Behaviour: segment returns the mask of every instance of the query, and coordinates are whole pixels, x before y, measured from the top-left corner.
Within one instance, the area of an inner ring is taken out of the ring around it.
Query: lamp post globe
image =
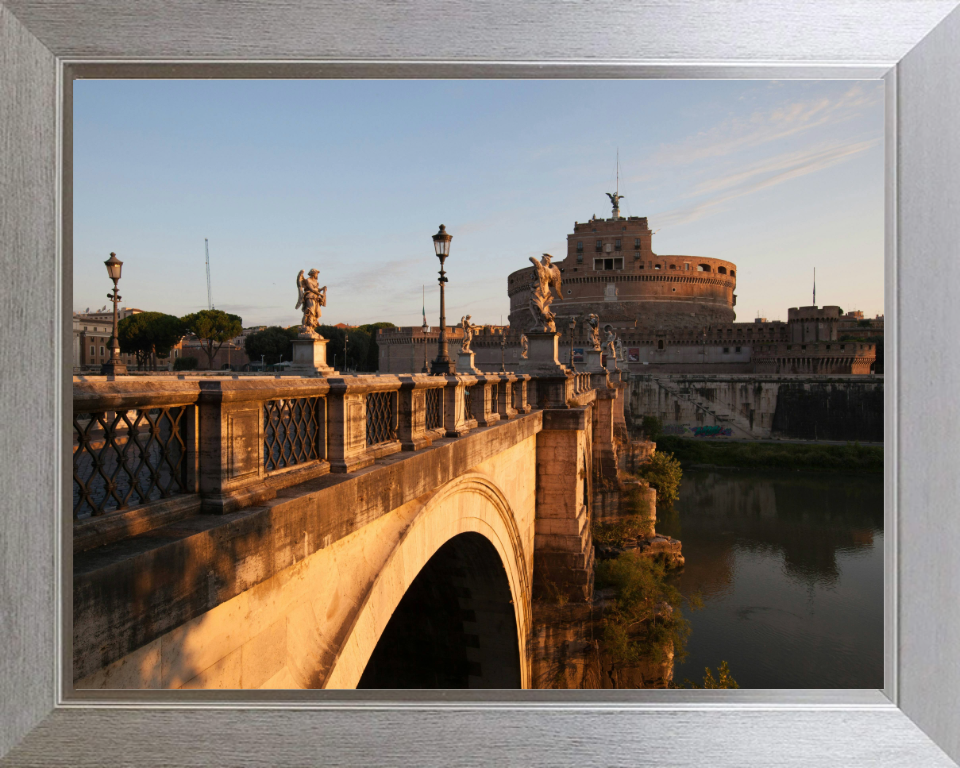
[[[128,372],[126,366],[120,358],[120,347],[118,337],[118,303],[121,298],[118,292],[118,282],[121,276],[123,262],[116,258],[116,254],[111,251],[109,260],[104,261],[109,277],[114,283],[113,291],[106,296],[113,302],[113,332],[111,346],[111,355],[108,361],[101,365],[101,375],[124,375]]]
[[[437,358],[432,362],[431,373],[435,375],[447,375],[455,373],[455,363],[449,356],[447,346],[445,312],[445,283],[448,282],[444,268],[445,259],[449,256],[450,244],[452,236],[446,232],[445,226],[441,224],[437,233],[432,237],[437,257],[440,261],[439,281],[440,291],[440,328]]]

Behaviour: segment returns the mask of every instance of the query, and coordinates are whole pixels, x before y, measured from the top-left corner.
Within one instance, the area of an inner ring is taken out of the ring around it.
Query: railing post
[[[500,415],[501,420],[508,420],[516,416],[518,412],[514,405],[514,391],[517,384],[517,376],[513,374],[500,374],[500,385],[498,389],[498,394],[497,411]]]
[[[514,407],[518,413],[526,414],[530,412],[533,408],[531,400],[535,393],[534,391],[535,385],[530,374],[516,374],[516,378],[514,386],[514,392],[515,400]]]
[[[473,388],[473,393],[478,395],[471,405],[473,411],[472,415],[480,427],[490,426],[499,422],[500,417],[495,400],[498,398],[499,383],[500,379],[499,375],[485,375],[477,376],[478,383]]]
[[[331,471],[335,473],[349,473],[370,465],[374,462],[374,456],[367,456],[366,433],[366,397],[364,392],[350,391],[350,385],[356,377],[329,378],[330,390],[328,397],[328,451]]]
[[[426,434],[426,403],[427,389],[419,388],[417,379],[412,376],[401,376],[401,386],[399,391],[398,436],[403,450],[414,451],[431,446],[432,438]]]
[[[443,398],[445,434],[448,437],[459,437],[467,433],[477,426],[475,419],[467,419],[465,407],[465,389],[476,381],[476,377],[459,374],[444,377],[447,383],[444,392]]]

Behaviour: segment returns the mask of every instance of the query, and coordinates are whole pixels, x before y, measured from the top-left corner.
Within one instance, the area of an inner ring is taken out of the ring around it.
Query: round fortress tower
[[[577,222],[569,237],[566,257],[555,261],[562,271],[563,297],[551,305],[558,318],[558,329],[567,322],[559,319],[595,313],[603,323],[616,327],[655,326],[665,329],[701,329],[704,325],[734,322],[735,316],[736,265],[727,261],[696,256],[658,255],[652,251],[652,233],[646,217],[620,217],[615,207],[613,218]],[[533,268],[528,267],[509,274],[510,326],[523,332],[532,321],[529,309],[529,289]]]

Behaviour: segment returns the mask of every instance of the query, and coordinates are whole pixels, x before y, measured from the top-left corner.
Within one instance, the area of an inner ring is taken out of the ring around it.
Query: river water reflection
[[[882,688],[883,677],[883,481],[880,475],[856,475],[739,471],[685,471],[675,513],[660,517],[656,530],[682,540],[686,565],[677,582],[682,594],[703,593],[704,609],[686,612],[692,628],[686,660],[675,667],[674,680],[701,682],[705,665],[715,669],[725,659],[741,688]]]

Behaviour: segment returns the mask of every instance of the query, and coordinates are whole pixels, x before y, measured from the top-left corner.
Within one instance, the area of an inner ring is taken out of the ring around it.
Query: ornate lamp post
[[[110,359],[101,366],[101,375],[127,375],[127,368],[120,358],[120,347],[118,337],[118,303],[121,298],[118,292],[118,282],[121,276],[122,262],[116,258],[116,253],[111,253],[110,258],[104,262],[107,269],[108,275],[114,284],[113,292],[107,295],[113,302],[113,334]]]
[[[455,373],[455,363],[449,358],[447,345],[445,315],[445,300],[444,287],[447,280],[444,269],[444,263],[449,254],[451,236],[445,231],[445,226],[441,224],[438,233],[433,236],[434,245],[436,254],[440,261],[439,281],[440,291],[440,332],[437,358],[432,362],[431,373],[435,375],[447,375]]]

